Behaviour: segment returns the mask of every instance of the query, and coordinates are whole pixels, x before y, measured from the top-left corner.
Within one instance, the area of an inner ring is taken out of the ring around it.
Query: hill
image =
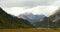
[[[59,28],[60,28],[60,8],[58,9],[57,9],[55,13],[49,17],[50,19],[54,24],[53,26]]]
[[[1,8],[0,9],[0,28],[1,28],[5,29],[3,28],[10,29],[14,28],[12,29],[17,28],[15,29],[20,28],[33,28],[33,25],[31,24],[26,20],[20,18],[20,19],[7,13]]]
[[[55,13],[52,15],[48,17],[45,17],[41,19],[35,23],[34,24],[35,27],[40,28],[38,27],[42,28],[40,27],[45,28],[60,28],[60,8],[58,9],[57,9]]]

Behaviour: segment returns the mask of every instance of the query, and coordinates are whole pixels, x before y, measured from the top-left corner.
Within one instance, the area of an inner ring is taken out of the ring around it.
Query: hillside
[[[45,28],[60,28],[60,8],[57,10],[56,11],[53,15],[49,16],[51,17],[46,17],[41,19],[35,23],[34,24],[35,27],[40,28],[38,27],[42,28],[40,27]]]
[[[6,13],[1,7],[0,9],[0,28],[1,28],[5,29],[3,28],[9,29],[14,28],[12,29],[17,28],[15,29],[20,28],[33,28],[33,25],[31,24],[26,20],[20,18],[20,19],[16,17]]]
[[[60,28],[60,8],[58,9],[57,9],[55,13],[49,17],[52,22],[53,22],[55,27]]]
[[[45,17],[41,19],[37,22],[35,24],[34,22],[34,26],[37,28],[48,28],[48,21],[49,21],[47,17]]]

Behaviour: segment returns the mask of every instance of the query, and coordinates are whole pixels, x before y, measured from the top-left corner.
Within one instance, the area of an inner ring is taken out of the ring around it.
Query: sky
[[[60,6],[60,0],[0,0],[0,7],[2,7],[7,13],[17,16],[21,14],[28,13],[39,14],[43,14],[47,16],[49,16],[53,14]]]

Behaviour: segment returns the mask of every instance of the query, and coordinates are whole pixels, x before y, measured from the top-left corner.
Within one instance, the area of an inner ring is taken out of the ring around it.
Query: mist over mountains
[[[25,14],[21,14],[17,17],[20,18],[25,19],[29,21],[30,23],[34,23],[41,19],[42,18],[46,17],[46,16],[42,14],[40,15],[37,14],[35,15],[31,13],[23,13]]]
[[[38,15],[35,15],[31,13],[27,13],[21,14],[17,17],[9,14],[5,12],[1,7],[0,10],[0,28],[2,29],[6,28],[4,29],[11,29],[24,28],[60,28],[60,8],[56,10],[56,12],[52,15],[48,17],[42,14],[40,15],[36,14]]]

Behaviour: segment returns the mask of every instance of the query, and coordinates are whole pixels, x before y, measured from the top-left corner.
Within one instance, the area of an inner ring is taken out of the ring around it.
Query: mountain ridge
[[[25,19],[32,23],[33,23],[39,20],[40,19],[45,17],[45,15],[40,14],[42,15],[35,15],[31,13],[23,13],[25,14],[21,14],[17,17],[20,18]]]
[[[28,22],[27,20],[20,18],[15,17],[7,13],[1,8],[0,9],[0,28],[4,29],[4,28],[8,29],[12,29],[23,28],[33,28],[33,25]]]

